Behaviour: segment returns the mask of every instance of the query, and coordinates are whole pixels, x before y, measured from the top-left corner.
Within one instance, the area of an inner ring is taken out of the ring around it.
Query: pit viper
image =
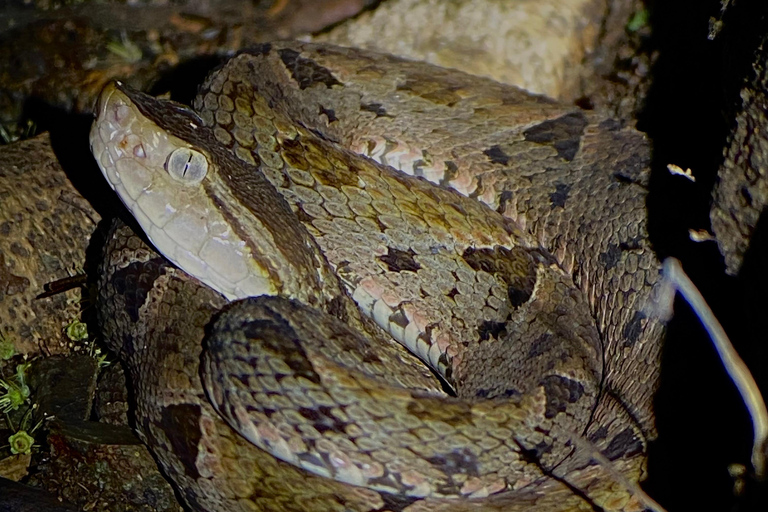
[[[236,56],[207,78],[191,108],[110,83],[101,94],[90,145],[102,172],[160,256],[124,227],[116,227],[106,250],[99,290],[100,317],[105,338],[126,363],[134,392],[136,429],[192,510],[357,510],[366,511],[501,510],[643,510],[639,500],[620,480],[638,481],[644,476],[647,442],[655,436],[652,410],[663,327],[654,305],[660,267],[647,238],[645,207],[649,156],[644,136],[616,121],[485,79],[391,56],[338,47],[287,42],[263,45]],[[611,465],[595,462],[597,450]]]

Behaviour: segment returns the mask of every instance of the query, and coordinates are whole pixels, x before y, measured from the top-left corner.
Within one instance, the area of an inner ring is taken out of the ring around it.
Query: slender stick
[[[695,286],[685,273],[680,262],[674,258],[666,258],[663,263],[665,277],[682,295],[692,308],[708,332],[729,375],[735,384],[751,416],[753,428],[753,447],[751,460],[756,476],[761,480],[765,475],[765,454],[768,438],[768,411],[760,392],[749,370],[730,342],[724,330]]]

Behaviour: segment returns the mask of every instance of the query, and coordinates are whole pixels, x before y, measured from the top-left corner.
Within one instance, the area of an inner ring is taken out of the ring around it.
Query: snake
[[[648,240],[645,210],[649,159],[645,136],[619,122],[512,87],[456,71],[361,50],[297,42],[277,42],[254,47],[235,56],[205,79],[192,107],[143,94],[115,81],[102,90],[90,139],[93,156],[142,236],[118,224],[106,248],[99,286],[99,314],[105,339],[126,365],[134,393],[136,429],[190,510],[279,510],[431,511],[440,510],[643,510],[643,505],[627,483],[644,478],[647,443],[655,437],[651,399],[657,385],[663,320],[655,305],[661,269]]]

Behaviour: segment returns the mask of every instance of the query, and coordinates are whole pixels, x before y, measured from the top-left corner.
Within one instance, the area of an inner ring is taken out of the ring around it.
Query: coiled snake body
[[[333,47],[280,43],[243,53],[212,74],[203,86],[192,110],[111,84],[102,94],[90,144],[103,172],[153,244],[169,260],[212,288],[205,288],[118,228],[108,249],[100,291],[104,334],[127,362],[135,391],[137,428],[190,507],[197,510],[513,510],[535,506],[537,510],[640,509],[637,499],[616,480],[616,472],[635,482],[642,474],[646,443],[654,434],[650,402],[656,383],[662,326],[653,315],[652,295],[660,268],[647,242],[644,204],[648,151],[641,135],[620,125],[487,80],[387,56]],[[591,451],[573,442],[583,437],[613,463],[614,474],[592,460]],[[223,308],[227,299],[257,296]]]

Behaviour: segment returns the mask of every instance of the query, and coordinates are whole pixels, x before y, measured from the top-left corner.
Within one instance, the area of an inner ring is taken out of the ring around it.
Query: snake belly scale
[[[290,43],[266,46],[236,57],[209,77],[195,103],[198,112],[112,84],[102,93],[90,143],[103,172],[155,247],[170,261],[231,300],[257,296],[226,308],[209,327],[199,383],[196,368],[182,370],[178,344],[199,346],[203,329],[223,300],[120,234],[107,260],[102,288],[105,328],[116,350],[125,353],[137,393],[137,420],[140,432],[192,509],[228,511],[235,501],[246,510],[301,510],[300,498],[307,489],[323,510],[512,510],[535,503],[551,510],[599,506],[632,509],[638,502],[571,444],[571,436],[586,436],[634,481],[642,470],[645,438],[654,435],[648,412],[651,390],[616,389],[608,359],[622,342],[624,355],[649,338],[646,357],[656,358],[661,327],[651,316],[650,299],[655,270],[641,227],[635,226],[634,246],[613,252],[608,271],[621,265],[623,283],[606,299],[621,311],[622,321],[614,326],[594,294],[610,292],[611,274],[591,271],[603,253],[588,256],[589,244],[551,236],[551,215],[533,218],[508,211],[517,198],[500,191],[505,179],[481,166],[475,176],[468,174],[478,151],[467,148],[470,159],[438,159],[437,145],[416,153],[403,130],[345,141],[340,129],[355,122],[341,114],[349,110],[398,119],[390,99],[363,97],[335,68],[318,63],[323,55],[355,62],[358,74],[385,77],[387,68],[408,70],[411,64],[375,54]],[[544,114],[518,109],[526,140],[555,150],[560,160],[572,161],[591,125],[576,113],[562,114],[547,100],[484,81],[475,91],[463,74],[427,68],[457,98],[471,98],[477,105],[538,104]],[[260,487],[253,477],[268,468],[287,482],[306,472],[307,488],[298,493]],[[444,106],[456,99],[407,78],[397,86],[417,92],[421,101]],[[479,154],[492,163],[511,159],[510,147],[492,144]],[[408,176],[340,147],[341,142],[390,164],[398,163],[419,176]],[[179,380],[166,390],[147,384],[172,367]],[[316,97],[298,98],[299,93],[352,92],[318,107]],[[558,189],[563,197],[572,189],[601,182],[583,174]],[[224,468],[220,442],[235,437],[238,448]],[[486,136],[515,138],[504,124],[490,128]],[[193,322],[172,318],[179,307],[197,311]],[[427,364],[451,390],[447,393],[411,352]],[[574,209],[553,221],[559,225],[579,214]],[[176,436],[180,427],[194,437],[184,443]],[[234,430],[224,436],[219,413]],[[154,329],[164,318],[177,327]],[[615,339],[614,328],[634,339]],[[633,185],[616,178],[611,188]],[[175,342],[160,342],[162,330]],[[422,175],[451,188],[437,187]],[[622,217],[621,209],[604,215]]]

